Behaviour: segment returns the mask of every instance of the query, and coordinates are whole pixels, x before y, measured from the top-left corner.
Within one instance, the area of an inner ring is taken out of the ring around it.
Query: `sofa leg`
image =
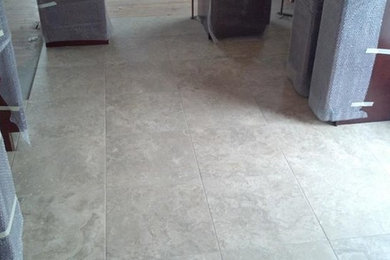
[[[1,134],[2,134],[5,146],[7,152],[15,151],[15,147],[13,138],[10,132],[8,132],[2,131]]]

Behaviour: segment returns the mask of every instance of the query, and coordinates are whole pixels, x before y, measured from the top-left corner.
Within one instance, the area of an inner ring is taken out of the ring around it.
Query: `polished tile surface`
[[[378,236],[355,238],[332,241],[335,251],[337,255],[340,260],[350,260],[354,259],[365,260],[369,260],[373,259],[378,260],[386,260],[390,259],[390,235],[381,235],[383,236]]]
[[[165,0],[132,1],[108,0],[109,10],[114,17],[111,44],[106,46],[56,48],[43,50],[27,111],[32,145],[22,144],[14,155],[13,169],[17,189],[25,219],[25,259],[43,259],[238,260],[281,260],[389,259],[390,209],[390,126],[388,122],[335,127],[318,121],[311,112],[306,100],[295,93],[286,76],[285,66],[288,50],[290,20],[275,16],[279,2],[275,0],[271,24],[261,37],[234,39],[211,43],[199,22],[189,19],[183,11],[189,2]]]

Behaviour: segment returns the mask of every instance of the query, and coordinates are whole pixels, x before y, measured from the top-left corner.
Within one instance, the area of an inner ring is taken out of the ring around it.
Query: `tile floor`
[[[200,24],[185,17],[172,16],[166,17],[114,18],[111,44],[107,46],[58,48],[43,50],[27,112],[32,146],[21,143],[13,164],[16,185],[25,219],[25,259],[94,259],[241,260],[390,259],[390,122],[334,127],[317,121],[307,105],[307,100],[297,95],[286,78],[284,67],[288,49],[289,20],[282,20],[274,16],[270,26],[261,38],[227,40],[214,44],[209,42]]]

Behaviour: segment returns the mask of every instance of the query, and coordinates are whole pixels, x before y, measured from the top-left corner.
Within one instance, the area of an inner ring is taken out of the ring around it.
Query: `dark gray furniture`
[[[387,0],[377,0],[373,1],[361,0],[325,0],[323,10],[315,60],[309,96],[309,105],[320,120],[333,122],[356,119],[367,118],[367,113],[363,108],[375,106],[375,100],[366,100],[377,54],[367,53],[368,48],[378,48],[380,36]]]
[[[294,86],[294,87],[299,94],[306,97],[309,96],[309,92],[312,73],[317,44],[318,34],[320,26],[323,3],[324,0],[296,0],[295,3],[294,15],[292,27],[289,56],[287,66],[288,75]]]
[[[243,1],[229,0],[198,0],[198,11],[199,17],[204,25],[207,32],[213,37],[217,39],[229,37],[244,36],[261,34],[270,21],[271,0],[247,0]]]
[[[107,44],[109,37],[105,4],[104,0],[58,0],[54,1],[48,0],[37,0],[38,4],[42,30],[47,47],[70,45],[82,45],[103,44]]]

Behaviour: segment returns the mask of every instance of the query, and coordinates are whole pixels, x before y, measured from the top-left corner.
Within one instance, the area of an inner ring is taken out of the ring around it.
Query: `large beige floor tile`
[[[175,131],[185,130],[186,126],[179,93],[175,92],[176,93],[147,93],[135,95],[130,94],[119,96],[107,96],[106,106],[107,134],[112,136],[117,135],[119,136],[124,134],[150,132]]]
[[[332,241],[333,246],[337,255],[340,260],[356,260],[354,259],[363,260],[390,260],[390,235],[383,235],[381,236],[376,236],[356,238],[347,239]]]
[[[44,138],[32,135],[31,140],[31,146],[21,142],[15,158],[15,165],[13,169],[16,187],[24,218],[24,251],[25,259],[104,259],[105,251],[105,181],[104,142],[103,138],[94,136],[78,138]]]
[[[328,126],[311,128],[305,127],[279,131],[280,140],[287,159],[297,177],[324,229],[330,239],[336,239],[390,233],[390,203],[388,199],[390,188],[390,173],[375,158],[369,149],[362,149],[365,145],[350,127],[345,128]]]
[[[168,61],[164,62],[145,62],[117,65],[106,65],[106,83],[107,85],[106,92],[108,96],[113,95],[140,94],[145,93],[166,93],[177,92],[179,88],[178,81],[172,71],[172,67]]]
[[[250,86],[250,89],[255,93],[257,92],[255,99],[265,118],[268,124],[283,125],[303,124],[310,125],[322,124],[315,116],[309,107],[307,99],[297,94],[289,81],[287,79],[271,82],[265,85],[260,85],[255,89],[255,85]]]
[[[224,251],[223,256],[225,260],[314,260],[312,259],[321,260],[335,260],[337,259],[332,250],[332,249],[327,241],[320,241],[316,242],[305,243],[287,244],[280,244],[274,247],[270,247],[256,248],[241,250],[230,250]]]
[[[29,127],[29,132],[33,135],[50,136],[54,137],[75,136],[103,135],[105,130],[104,105],[104,96],[94,95],[87,97],[67,97],[56,99],[33,101],[29,102],[28,107],[27,115]]]
[[[201,172],[210,175],[214,175],[222,178],[228,176],[233,176],[241,174],[248,176],[261,176],[270,172],[280,172],[282,173],[289,169],[282,153],[278,150],[278,146],[277,138],[268,127],[252,127],[250,128],[209,129],[192,131],[192,136],[199,165]]]
[[[105,56],[103,55],[108,49],[110,45],[100,45],[98,46],[78,46],[55,48],[43,48],[42,51],[39,62],[38,67],[44,66],[55,67],[62,67],[85,66],[92,66],[102,64],[104,64],[105,60]]]
[[[183,184],[169,185],[137,185],[130,188],[126,185],[112,187],[108,185],[107,196],[107,251],[109,259],[169,259],[182,256],[185,260],[187,255],[197,255],[215,253],[218,248],[208,208],[200,181]]]
[[[64,67],[52,67],[40,66],[37,71],[36,74],[33,87],[34,91],[33,91],[30,99],[35,102],[37,101],[48,102],[59,99],[75,97],[93,98],[97,96],[104,97],[105,93],[105,84],[104,63],[96,66],[86,66]]]
[[[257,105],[253,97],[245,94],[237,93],[226,87],[214,87],[214,89],[204,89],[207,87],[202,87],[199,89],[182,89],[181,93],[183,101],[183,106],[188,124],[191,129],[220,128],[224,128],[244,126],[260,126],[265,125],[266,122],[262,113],[262,112]]]
[[[320,226],[294,178],[289,171],[281,172],[276,169],[255,177],[248,177],[243,174],[236,174],[236,176],[220,177],[211,176],[206,172],[202,174],[209,203],[222,253],[230,251],[248,252],[252,250],[260,252],[265,248],[275,250],[281,244],[327,241]]]
[[[172,132],[147,133],[134,134],[115,136],[108,136],[107,141],[107,172],[109,184],[114,187],[126,185],[129,187],[140,185],[155,184],[179,184],[189,182],[200,179],[190,137],[184,133],[179,131]]]
[[[105,60],[107,64],[119,64],[136,62],[151,62],[166,61],[169,59],[167,42],[165,38],[132,38],[125,36],[121,37],[119,34],[118,36],[114,33],[111,40],[109,45],[105,53]]]
[[[204,36],[198,35],[178,36],[170,37],[166,38],[169,54],[169,58],[172,60],[187,60],[208,59],[212,59],[226,56],[224,52],[218,48],[217,44],[216,44],[209,40],[207,34],[202,35]]]
[[[198,35],[203,38],[206,34],[202,24],[199,21],[191,19],[187,16],[176,16],[172,17],[162,16],[154,16],[152,17],[142,17],[120,18],[111,19],[113,27],[113,34],[122,38],[132,38],[136,37],[145,38],[152,38],[173,36],[194,35]]]
[[[389,173],[390,171],[390,144],[389,146],[390,140],[390,122],[381,122],[379,123],[359,124],[353,127],[357,138],[361,138],[365,143],[366,146],[374,155],[386,168]]]

